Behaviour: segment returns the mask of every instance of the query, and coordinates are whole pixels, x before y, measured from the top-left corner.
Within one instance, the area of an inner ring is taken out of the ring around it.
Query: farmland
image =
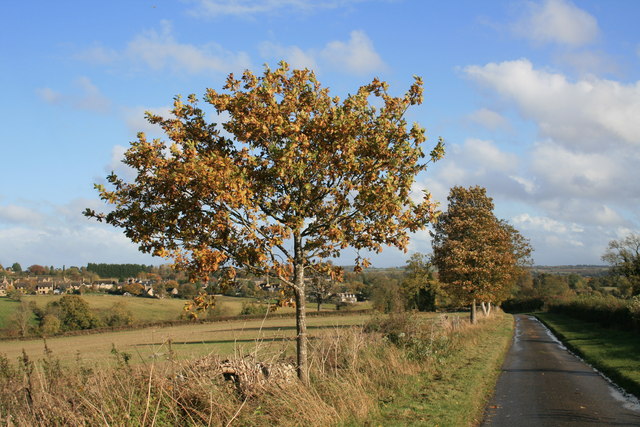
[[[212,353],[223,355],[246,351],[258,344],[260,349],[267,352],[293,349],[291,338],[295,336],[295,320],[292,316],[264,320],[252,319],[181,325],[168,327],[151,327],[133,330],[74,336],[48,338],[45,343],[51,352],[65,364],[79,359],[91,364],[108,363],[113,346],[119,351],[131,354],[134,362],[143,362],[155,358],[166,358],[171,350],[178,359],[187,359]],[[32,359],[42,358],[44,351],[44,341],[40,339],[14,341],[10,340],[0,341],[0,354],[5,354],[9,360],[15,360],[24,351]],[[338,315],[308,318],[308,324],[311,335],[325,329],[363,324],[371,316],[360,314],[345,316]]]
[[[104,294],[86,294],[81,297],[88,303],[91,310],[99,316],[107,313],[115,304],[122,304],[124,308],[132,313],[134,325],[148,324],[177,321],[181,317],[186,300],[169,298],[163,299],[128,297]],[[253,298],[230,297],[219,295],[216,299],[215,316],[240,316],[243,304],[257,301]],[[11,323],[11,317],[19,307],[20,303],[5,297],[0,297],[0,330],[6,329]],[[44,308],[48,303],[59,300],[62,296],[50,295],[26,295],[21,298],[28,303],[34,302],[38,307]],[[324,304],[321,311],[330,311],[335,310],[335,304]],[[294,308],[282,308],[278,313],[294,313]],[[370,308],[370,303],[359,304],[358,309]],[[315,305],[310,305],[310,311],[315,311]]]

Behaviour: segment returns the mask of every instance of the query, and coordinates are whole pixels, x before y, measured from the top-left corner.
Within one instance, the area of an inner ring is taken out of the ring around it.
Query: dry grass
[[[381,403],[393,401],[394,397],[415,376],[434,369],[442,351],[453,351],[447,345],[453,335],[465,328],[464,323],[451,318],[432,319],[410,316],[378,320],[364,327],[326,328],[311,341],[310,349],[311,387],[304,387],[296,380],[290,381],[274,372],[289,372],[291,360],[286,352],[273,353],[265,359],[260,348],[269,342],[257,341],[250,352],[241,349],[226,363],[215,354],[189,361],[173,359],[172,347],[168,348],[169,361],[132,365],[127,354],[116,350],[111,353],[111,367],[97,368],[80,359],[70,366],[63,366],[48,348],[38,363],[25,354],[17,366],[0,357],[0,423],[19,426],[44,425],[161,425],[265,426],[274,425],[291,426],[364,425],[379,415]],[[238,373],[236,383],[225,380],[224,372],[230,366]],[[266,366],[272,374],[264,377]]]

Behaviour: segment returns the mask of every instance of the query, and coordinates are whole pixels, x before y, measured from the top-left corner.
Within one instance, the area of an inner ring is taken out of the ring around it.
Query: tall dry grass
[[[70,367],[61,365],[46,347],[43,357],[36,362],[24,354],[16,364],[0,355],[0,425],[17,426],[52,425],[74,426],[78,425],[149,426],[181,425],[245,426],[292,425],[323,426],[341,424],[360,425],[377,412],[380,403],[393,399],[393,394],[412,377],[430,368],[444,352],[455,351],[455,332],[464,327],[464,323],[445,315],[434,322],[408,313],[374,320],[364,327],[336,328],[310,341],[311,387],[305,387],[289,375],[294,369],[283,352],[274,355],[268,360],[257,360],[259,351],[225,360],[213,355],[191,361],[163,360],[140,365],[131,365],[128,355],[112,349],[113,365],[108,368],[92,368],[79,359]]]

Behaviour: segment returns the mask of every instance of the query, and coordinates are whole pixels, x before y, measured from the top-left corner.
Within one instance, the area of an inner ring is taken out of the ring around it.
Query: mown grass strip
[[[510,344],[513,333],[513,316],[506,314],[502,314],[482,321],[477,326],[469,327],[452,335],[451,345],[440,354],[435,354],[430,367],[420,374],[407,380],[404,386],[391,402],[383,404],[379,416],[372,422],[376,425],[420,425],[457,426],[476,425],[482,418],[485,406],[492,394],[505,356]]]
[[[605,328],[595,323],[578,320],[558,313],[536,313],[537,317],[546,324],[557,337],[570,349],[603,373],[628,392],[640,397],[640,340],[637,333],[626,331],[622,331]]]

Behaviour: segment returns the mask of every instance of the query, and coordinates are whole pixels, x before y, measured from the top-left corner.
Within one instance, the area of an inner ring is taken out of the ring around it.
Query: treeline
[[[124,279],[128,277],[135,277],[140,273],[147,273],[152,272],[153,266],[148,266],[141,264],[124,264],[88,263],[87,270],[94,273],[103,278],[115,278]]]

